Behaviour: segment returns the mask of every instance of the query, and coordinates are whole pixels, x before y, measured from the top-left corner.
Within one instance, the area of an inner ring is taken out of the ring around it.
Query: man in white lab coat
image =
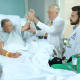
[[[51,22],[51,24],[49,25],[47,25],[38,20],[35,16],[35,11],[34,10],[30,10],[29,16],[29,20],[33,21],[40,29],[41,27],[42,32],[43,30],[45,34],[47,33],[46,37],[47,35],[48,37],[47,38],[49,42],[49,43],[53,45],[53,49],[56,49],[56,53],[57,55],[56,56],[60,58],[62,57],[62,53],[63,43],[63,39],[62,41],[64,26],[64,20],[63,19],[59,17],[59,7],[55,5],[51,5],[48,10],[48,15],[49,19]],[[30,29],[32,33],[33,31],[36,35],[40,35],[41,33],[41,31],[36,30],[36,31],[31,28]]]
[[[80,52],[80,6],[76,6],[72,7],[72,12],[70,20],[71,24],[71,25],[75,25],[75,28],[69,38],[69,45],[70,46],[66,47],[66,57],[68,58],[75,54],[79,54]]]

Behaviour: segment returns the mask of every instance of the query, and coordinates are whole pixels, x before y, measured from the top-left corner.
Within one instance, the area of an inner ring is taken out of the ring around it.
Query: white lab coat
[[[70,58],[72,55],[80,53],[80,25],[77,27],[76,28],[72,33],[69,38],[69,41],[70,47],[66,47],[66,53],[65,54],[67,58]]]
[[[48,35],[48,39],[49,43],[53,45],[53,49],[56,48],[58,52],[57,56],[60,57],[61,57],[62,50],[63,44],[63,39],[62,41],[64,27],[64,20],[62,18],[58,17],[54,20],[53,19],[53,23],[52,27],[50,27],[47,25],[46,25],[43,23],[39,21],[37,25],[38,27],[42,29],[42,32],[46,33],[47,31]],[[36,31],[36,35],[38,35],[43,34],[39,31]]]

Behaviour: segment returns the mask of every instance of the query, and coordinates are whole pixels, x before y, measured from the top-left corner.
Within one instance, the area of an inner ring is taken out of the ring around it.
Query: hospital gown
[[[24,42],[22,38],[21,31],[21,27],[16,25],[17,26],[13,26],[13,31],[9,33],[7,32],[1,31],[0,34],[0,41],[4,42],[3,50],[4,49],[9,51],[13,51],[14,50],[15,51],[23,48],[24,44]],[[13,47],[13,49],[10,48],[8,49],[9,46]],[[14,43],[16,43],[17,46],[16,47]]]

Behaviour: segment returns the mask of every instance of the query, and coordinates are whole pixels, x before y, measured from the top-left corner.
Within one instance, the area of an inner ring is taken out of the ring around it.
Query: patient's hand
[[[17,58],[22,55],[20,54],[22,53],[15,52],[17,53],[13,53],[12,56],[12,58]]]
[[[34,33],[35,35],[36,31],[34,28],[30,27],[31,28],[27,31]]]
[[[33,19],[35,15],[35,11],[32,9],[31,8],[28,15],[28,19],[31,21],[33,21]]]

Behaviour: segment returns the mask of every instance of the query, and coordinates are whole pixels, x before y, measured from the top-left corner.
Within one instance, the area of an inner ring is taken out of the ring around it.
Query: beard
[[[79,18],[74,22],[73,23],[71,19],[70,18],[71,25],[75,25],[79,24]]]

